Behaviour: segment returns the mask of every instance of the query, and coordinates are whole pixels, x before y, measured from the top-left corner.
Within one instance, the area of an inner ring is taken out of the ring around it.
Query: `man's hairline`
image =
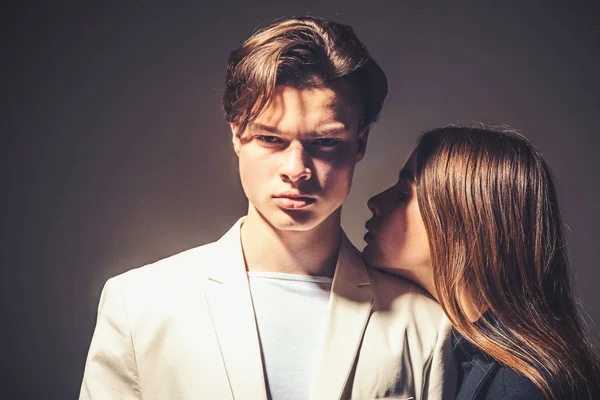
[[[356,109],[358,109],[359,114],[364,114],[365,102],[353,85],[341,78],[327,81],[317,84],[312,84],[308,82],[301,84],[294,84],[291,80],[278,83],[274,86],[274,89],[284,86],[290,87],[296,90],[307,90],[323,88],[327,88],[332,89],[339,97],[339,88],[336,88],[335,85],[341,83],[354,93],[349,93],[341,97],[345,99],[347,104]],[[364,115],[360,115],[358,123],[357,135],[360,136],[361,132],[365,130],[370,130],[372,123],[365,124],[364,119]],[[262,114],[258,114],[256,118],[247,121],[243,132],[236,132],[236,136],[240,138],[248,131],[250,127],[258,118]],[[262,108],[261,113],[269,106],[273,98],[275,89]],[[231,122],[232,125],[240,125],[240,120]],[[361,104],[357,104],[356,98],[361,100]],[[248,109],[252,109],[253,105]]]

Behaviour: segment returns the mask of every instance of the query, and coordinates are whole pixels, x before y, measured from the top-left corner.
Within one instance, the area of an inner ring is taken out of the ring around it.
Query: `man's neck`
[[[241,239],[247,270],[255,272],[279,272],[303,275],[326,276],[332,277],[336,266],[341,239],[342,231],[340,224],[341,209],[335,212],[315,228],[307,231],[283,231],[276,229],[271,225],[255,210],[251,207],[248,214],[241,227]]]

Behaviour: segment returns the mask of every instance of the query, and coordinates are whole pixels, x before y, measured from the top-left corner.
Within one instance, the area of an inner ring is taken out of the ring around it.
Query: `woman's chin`
[[[398,276],[415,283],[421,285],[420,281],[418,278],[418,274],[411,270],[393,266],[378,264],[380,265],[374,265],[368,264],[372,267],[383,271],[392,275]]]
[[[367,243],[362,252],[362,257],[365,263],[370,266],[373,267],[379,267],[377,266],[381,264],[378,261],[376,250],[374,246]]]

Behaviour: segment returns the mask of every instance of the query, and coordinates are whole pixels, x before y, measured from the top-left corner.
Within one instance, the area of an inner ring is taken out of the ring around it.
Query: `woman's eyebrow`
[[[413,172],[409,169],[405,168],[402,168],[400,171],[399,176],[399,180],[401,180],[405,179],[411,181],[411,182],[414,181],[414,176]]]

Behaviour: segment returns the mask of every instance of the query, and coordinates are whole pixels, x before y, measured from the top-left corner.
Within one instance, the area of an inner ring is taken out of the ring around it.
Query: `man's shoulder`
[[[167,321],[184,319],[195,313],[202,313],[204,295],[209,285],[209,271],[220,268],[219,256],[228,251],[218,241],[187,250],[144,266],[133,269],[109,279],[104,286],[100,300],[99,311],[113,319],[118,315],[126,314],[130,329],[138,334],[150,335]]]
[[[442,308],[428,292],[412,282],[403,278],[377,269],[369,268],[368,271],[371,278],[371,291],[373,295],[373,314],[371,318],[372,322],[381,330],[397,334],[401,332],[405,339],[404,344],[417,354],[420,360],[424,362],[435,354],[447,354],[451,348],[450,333],[451,324]]]
[[[203,245],[189,249],[167,257],[146,265],[129,270],[110,279],[113,282],[130,289],[141,289],[145,287],[154,288],[162,286],[168,286],[191,280],[197,280],[206,276],[208,269],[218,261],[221,250],[217,241]]]
[[[374,308],[378,311],[385,311],[393,315],[401,315],[408,318],[413,323],[419,325],[425,325],[432,328],[437,326],[441,322],[445,315],[439,303],[424,289],[412,282],[404,278],[367,266],[371,281],[372,292],[374,296]]]
[[[428,305],[436,308],[440,307],[436,300],[424,289],[411,281],[399,276],[371,267],[366,267],[371,279],[371,283],[374,288],[376,296],[393,300],[402,300],[409,303],[414,302],[424,305]]]

